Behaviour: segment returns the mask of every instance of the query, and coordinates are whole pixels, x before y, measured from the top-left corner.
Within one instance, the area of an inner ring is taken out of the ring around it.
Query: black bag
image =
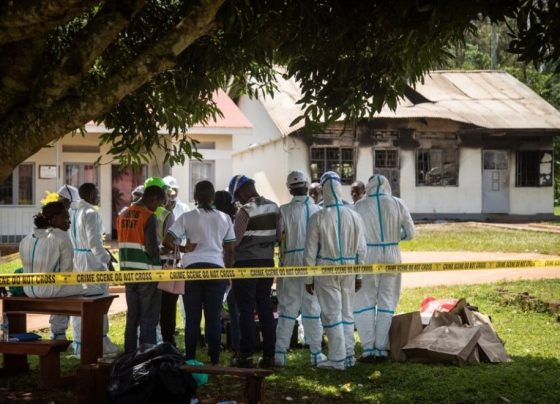
[[[181,371],[180,367],[183,363],[183,355],[173,346],[168,342],[145,349],[140,348],[135,352],[125,354],[116,361],[112,369],[107,398],[107,402],[123,404],[130,403],[150,403],[155,402],[166,403],[188,403],[196,394],[196,383],[191,374]]]

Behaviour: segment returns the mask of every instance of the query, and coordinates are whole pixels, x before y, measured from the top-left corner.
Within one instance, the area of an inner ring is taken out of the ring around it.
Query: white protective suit
[[[392,196],[390,184],[386,177],[379,175],[373,175],[366,186],[366,197],[355,203],[355,211],[361,215],[364,223],[368,252],[366,258],[366,263],[380,263],[395,264],[401,262],[399,241],[412,239],[415,234],[415,227],[408,209],[401,199]],[[389,348],[389,331],[393,314],[399,301],[401,284],[401,274],[384,274],[382,275],[368,275],[364,276],[361,289],[356,295],[354,307],[354,315],[363,350],[363,357],[372,356],[387,357]]]
[[[340,180],[336,173],[328,172],[322,176],[324,208],[312,216],[309,224],[304,256],[304,264],[308,266],[321,265],[350,265],[363,263],[366,252],[366,243],[364,235],[362,220],[358,214],[342,202],[342,194]],[[343,276],[323,276],[308,279],[307,283],[314,282],[314,289],[320,304],[322,324],[328,338],[328,360],[321,363],[317,367],[343,369],[355,365],[354,350],[355,341],[354,336],[353,303],[355,292],[355,276],[341,275]]]
[[[79,202],[81,198],[80,198],[78,190],[74,186],[68,185],[64,185],[58,190],[57,194],[61,197],[70,200],[70,209],[69,211],[72,218],[72,211],[76,209]]]
[[[98,211],[89,203],[82,199],[78,203],[77,209],[71,212],[71,223],[69,231],[74,249],[74,272],[105,271],[110,260],[110,255],[103,246],[103,229],[101,217]],[[113,344],[107,335],[109,327],[107,315],[105,315],[103,322],[103,331],[104,335],[103,346],[105,355],[115,354],[118,350],[117,346]],[[72,317],[72,324],[74,336],[74,353],[79,356],[81,337],[81,317]],[[97,284],[89,286],[96,289],[97,294],[108,294],[108,285],[104,284]]]
[[[20,241],[19,250],[24,273],[38,273],[73,272],[73,248],[68,233],[57,228],[49,228],[47,229],[36,229]],[[39,298],[77,296],[93,293],[83,285],[71,285],[65,286],[47,285],[45,286],[23,286],[26,296]],[[50,315],[51,339],[66,339],[66,330],[68,326],[68,315]]]
[[[289,347],[295,321],[300,311],[304,330],[305,342],[310,348],[312,365],[327,359],[321,352],[322,334],[323,330],[320,319],[320,307],[316,295],[311,295],[305,291],[306,277],[287,277],[285,278],[277,278],[276,284],[278,299],[278,321],[276,333],[275,363],[281,366],[285,365],[287,361],[286,353]],[[308,224],[312,215],[322,209],[308,196],[294,196],[291,202],[280,207],[281,223],[283,234],[283,240],[281,266],[302,266]]]

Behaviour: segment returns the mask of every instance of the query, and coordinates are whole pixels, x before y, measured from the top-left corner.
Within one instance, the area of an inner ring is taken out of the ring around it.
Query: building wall
[[[277,141],[282,137],[281,133],[276,126],[262,105],[258,100],[244,96],[239,99],[238,106],[239,108],[251,123],[253,126],[253,133],[249,136],[239,136],[234,138],[233,145],[233,151],[236,152],[248,149],[250,146],[263,145],[271,141]]]
[[[509,195],[510,201],[510,214],[520,214],[524,215],[543,214],[553,214],[554,198],[553,186],[543,187],[515,187],[516,177],[516,167],[515,152],[509,153],[510,169],[510,191]]]
[[[373,153],[372,148],[368,146],[369,147],[358,147],[358,159],[356,167],[356,180],[360,180],[365,184],[367,184],[368,180],[373,174],[373,168],[374,164],[373,161]]]
[[[257,191],[263,196],[279,204],[287,202],[290,198],[285,183],[288,172],[288,167],[290,162],[289,153],[285,150],[283,140],[279,140],[255,147],[242,152],[234,153],[232,157],[233,161],[233,173],[246,175],[255,180]]]
[[[193,138],[201,142],[215,142],[215,149],[201,149],[197,150],[202,154],[204,161],[214,161],[214,176],[213,183],[216,190],[225,189],[232,174],[233,167],[231,154],[233,140],[231,135],[192,135]],[[188,204],[191,208],[195,207],[194,201],[189,199],[190,191],[190,181],[191,177],[190,168],[190,160],[187,160],[184,165],[176,165],[171,168],[171,173],[177,180],[180,186],[179,195],[180,200]]]
[[[401,197],[405,202],[412,213],[428,213],[433,214],[444,213],[459,214],[480,213],[482,208],[481,155],[481,149],[459,148],[459,171],[458,186],[441,187],[437,186],[416,186],[415,173],[415,164],[416,156],[414,150],[401,150]]]
[[[101,202],[99,208],[103,223],[103,229],[107,236],[111,234],[111,213],[112,206],[111,202],[112,194],[111,174],[112,164],[108,155],[109,146],[101,146],[100,153],[86,152],[63,152],[63,145],[98,146],[98,133],[89,133],[85,136],[77,135],[73,136],[70,134],[61,139],[50,147],[45,147],[24,162],[34,164],[34,203],[30,206],[0,206],[0,224],[1,222],[0,236],[19,236],[27,234],[33,229],[33,217],[41,208],[41,201],[45,196],[47,191],[56,193],[64,181],[64,163],[94,163],[100,154],[105,157],[101,160],[102,164],[98,167],[100,196]],[[148,175],[163,175],[163,152],[156,152],[156,157],[148,166]],[[39,179],[39,165],[58,165],[58,178],[52,179]]]

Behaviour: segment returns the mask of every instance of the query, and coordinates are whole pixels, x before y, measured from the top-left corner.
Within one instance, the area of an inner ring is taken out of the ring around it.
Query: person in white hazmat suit
[[[360,215],[364,222],[367,246],[366,264],[375,263],[397,264],[401,262],[399,241],[412,239],[415,234],[415,227],[408,209],[402,200],[391,195],[391,188],[388,179],[381,175],[373,175],[366,186],[366,197],[356,202],[354,208]],[[389,341],[389,331],[393,315],[400,298],[401,274],[365,275],[362,284],[362,288],[356,295],[354,306],[354,316],[363,351],[360,361],[367,362],[382,361],[388,359]]]
[[[111,256],[103,245],[103,228],[100,214],[94,206],[99,204],[100,200],[99,189],[92,183],[84,183],[79,188],[80,201],[71,218],[70,236],[74,249],[74,272],[107,271]],[[103,323],[103,351],[105,357],[118,354],[118,347],[110,339],[107,334],[109,328],[108,317],[104,314]],[[75,356],[80,356],[81,328],[81,317],[72,317],[72,323],[74,339],[73,347]],[[89,286],[96,290],[98,294],[108,294],[108,284],[97,284]]]
[[[63,202],[57,201],[44,205],[41,212],[34,216],[35,229],[20,242],[19,251],[24,273],[73,272],[73,247],[67,232],[70,225],[70,219],[68,211]],[[23,286],[25,295],[32,298],[64,297],[96,294],[89,285],[46,285],[44,286]],[[50,315],[51,339],[66,339],[66,332],[68,325],[68,315]]]
[[[301,317],[304,329],[305,342],[310,346],[311,364],[315,366],[328,358],[321,351],[322,334],[323,330],[320,320],[320,307],[316,296],[306,293],[305,288],[306,277],[287,277],[285,278],[277,278],[276,283],[278,302],[278,320],[276,332],[275,361],[275,366],[285,366],[287,362],[287,354],[296,318],[301,309]],[[308,187],[308,180],[303,172],[297,170],[292,172],[288,175],[286,184],[293,197],[291,202],[280,206],[282,240],[280,265],[284,267],[293,266],[302,266],[308,224],[312,215],[322,209],[307,195]]]
[[[66,209],[70,211],[75,210],[80,199],[81,199],[79,195],[78,189],[73,186],[69,185],[63,185],[58,191],[57,193],[59,197],[59,201],[65,204]]]
[[[362,219],[349,205],[344,205],[342,199],[342,191],[339,175],[333,172],[325,172],[320,179],[323,190],[324,204],[323,209],[312,216],[309,223],[304,255],[304,265],[309,266],[322,265],[326,266],[362,264],[366,253],[366,247]],[[361,277],[352,275],[308,277],[306,288],[309,293],[316,293],[321,309],[321,320],[328,339],[328,360],[317,364],[318,368],[336,369],[341,370],[354,366],[355,362],[354,353],[354,332],[353,303],[355,292],[361,288]]]
[[[164,183],[174,191],[174,193],[169,204],[170,204],[175,221],[184,213],[188,212],[190,210],[187,204],[183,202],[179,199],[179,191],[180,187],[177,180],[172,176],[167,176],[163,178]],[[177,302],[178,307],[184,322],[186,317],[185,312],[185,308],[183,302],[183,295],[179,295]],[[186,239],[181,241],[181,245],[186,245]],[[180,258],[176,264],[178,266],[180,266],[181,258]],[[184,254],[180,253],[180,257]]]
[[[167,176],[163,178],[164,183],[174,191],[175,191],[174,197],[172,199],[172,204],[173,214],[176,220],[184,213],[188,212],[190,210],[187,204],[183,202],[179,199],[179,190],[180,188],[177,181],[173,176]]]

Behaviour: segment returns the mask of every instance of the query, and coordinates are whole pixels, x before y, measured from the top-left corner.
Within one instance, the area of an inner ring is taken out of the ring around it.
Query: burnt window
[[[458,182],[458,148],[449,148],[447,149],[417,149],[416,174],[416,186],[457,186]]]
[[[552,151],[518,151],[516,155],[516,187],[527,187],[552,186],[552,168],[553,156]]]
[[[375,157],[374,166],[376,168],[398,168],[398,150],[382,150],[376,149],[374,152]]]
[[[310,162],[311,180],[314,182],[318,182],[322,174],[327,171],[335,171],[340,175],[342,184],[351,184],[354,180],[354,149],[351,147],[312,147],[310,152],[311,156]]]

